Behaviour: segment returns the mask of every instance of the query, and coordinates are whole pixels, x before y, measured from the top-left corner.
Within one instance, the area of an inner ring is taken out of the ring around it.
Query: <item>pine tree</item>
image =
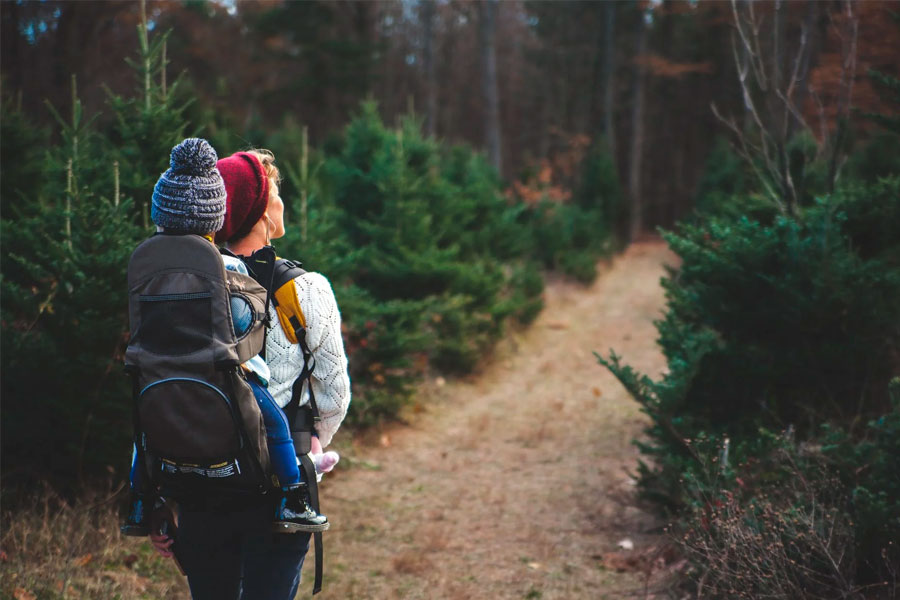
[[[526,268],[522,259],[529,251],[527,231],[517,221],[518,210],[507,205],[499,191],[499,179],[483,158],[464,148],[444,149],[435,139],[422,136],[420,121],[407,117],[396,130],[384,126],[373,103],[367,103],[349,126],[314,178],[315,207],[310,209],[309,240],[301,244],[293,233],[283,246],[301,253],[306,249],[324,261],[311,266],[343,285],[337,291],[344,316],[356,405],[352,419],[369,421],[393,415],[408,396],[410,386],[430,365],[439,369],[465,371],[471,368],[496,339],[510,317],[528,321],[540,309],[541,273]],[[297,179],[297,168],[287,165],[289,179]]]
[[[128,420],[127,387],[117,371],[125,338],[125,269],[130,251],[139,236],[130,219],[131,202],[118,193],[118,168],[102,137],[92,127],[92,120],[83,116],[73,79],[73,109],[69,120],[50,107],[58,121],[61,143],[47,152],[41,167],[42,183],[28,204],[11,215],[3,214],[2,235],[7,250],[3,255],[3,395],[8,403],[4,406],[3,433],[5,442],[4,471],[20,475],[23,481],[46,478],[62,488],[108,464],[115,446],[124,454]]]
[[[146,229],[150,229],[150,195],[157,177],[168,168],[169,153],[174,146],[184,138],[188,125],[183,114],[191,101],[181,99],[179,93],[181,82],[180,77],[168,85],[166,77],[166,46],[169,32],[150,38],[142,3],[142,21],[137,27],[139,45],[136,59],[125,59],[136,74],[137,85],[134,96],[128,98],[108,92],[110,105],[115,115],[115,122],[110,137],[120,167],[122,194],[133,198],[137,221]]]
[[[173,86],[167,89],[164,76],[164,35],[149,43],[145,24],[139,26],[139,59],[131,62],[142,84],[138,98],[109,97],[117,118],[110,138],[95,130],[94,117],[85,117],[73,76],[71,114],[65,117],[55,107],[47,105],[57,122],[60,140],[33,169],[33,177],[15,177],[3,193],[22,200],[2,215],[2,291],[4,434],[3,470],[10,485],[48,479],[60,490],[104,472],[107,465],[126,466],[131,416],[130,388],[120,369],[127,337],[126,269],[131,251],[149,229],[149,201],[154,181],[165,168],[171,147],[184,136],[183,106],[175,106]],[[25,144],[41,136],[18,115],[8,121]],[[9,141],[4,130],[4,147]]]

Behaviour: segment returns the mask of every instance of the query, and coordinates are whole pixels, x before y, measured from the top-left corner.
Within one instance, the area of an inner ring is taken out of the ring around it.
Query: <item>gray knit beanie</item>
[[[206,140],[198,138],[188,138],[173,148],[170,157],[170,168],[161,175],[154,188],[152,198],[151,219],[158,226],[190,233],[207,234],[217,232],[223,224],[226,210],[226,192],[223,180],[216,166],[218,158],[216,152]]]

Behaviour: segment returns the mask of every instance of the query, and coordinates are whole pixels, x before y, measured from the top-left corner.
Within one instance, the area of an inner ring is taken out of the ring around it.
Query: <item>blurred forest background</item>
[[[871,593],[897,598],[900,566],[900,384],[888,384],[900,371],[900,9],[893,2],[640,2],[382,0],[369,2],[189,1],[16,1],[0,2],[2,299],[2,475],[4,508],[15,505],[16,492],[46,480],[64,494],[124,478],[130,453],[130,387],[120,368],[127,337],[125,271],[132,248],[149,233],[149,196],[174,144],[190,134],[209,139],[222,157],[250,146],[273,149],[282,172],[289,231],[278,251],[330,276],[341,304],[354,389],[352,423],[365,426],[394,417],[427,374],[470,372],[506,330],[528,324],[539,312],[545,273],[554,271],[590,283],[599,259],[660,228],[684,264],[667,277],[668,311],[657,327],[670,371],[657,382],[631,370],[613,353],[599,359],[621,379],[652,419],[640,447],[647,459],[638,476],[642,497],[679,524],[679,542],[710,597],[758,597],[776,588],[792,598]],[[736,585],[739,576],[766,562],[773,543],[779,550],[773,574]]]

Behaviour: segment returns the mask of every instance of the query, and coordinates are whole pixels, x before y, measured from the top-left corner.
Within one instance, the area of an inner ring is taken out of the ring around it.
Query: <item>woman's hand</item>
[[[168,505],[163,505],[154,509],[149,518],[151,532],[149,537],[152,545],[161,556],[168,558],[175,556],[172,547],[175,542],[174,533],[176,530],[176,522],[174,513]]]
[[[317,435],[311,435],[311,453],[315,455],[322,454],[323,450],[321,443]]]
[[[167,558],[173,557],[174,555],[170,548],[175,540],[167,535],[156,533],[151,533],[149,537],[152,544],[156,550],[162,557]]]

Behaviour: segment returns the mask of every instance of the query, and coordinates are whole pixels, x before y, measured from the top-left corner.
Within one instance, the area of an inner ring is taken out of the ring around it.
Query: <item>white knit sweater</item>
[[[315,359],[315,368],[312,374],[312,385],[321,420],[315,427],[322,445],[327,446],[338,429],[346,414],[350,401],[350,385],[347,362],[341,334],[341,318],[333,291],[327,279],[320,274],[310,272],[297,277],[294,281],[301,308],[306,320],[308,345]],[[268,330],[266,345],[266,361],[272,373],[268,388],[276,403],[283,408],[290,402],[293,384],[303,369],[303,356],[299,345],[290,343],[283,331],[274,307],[269,308],[273,327]],[[308,403],[308,393],[304,387],[301,404]]]

